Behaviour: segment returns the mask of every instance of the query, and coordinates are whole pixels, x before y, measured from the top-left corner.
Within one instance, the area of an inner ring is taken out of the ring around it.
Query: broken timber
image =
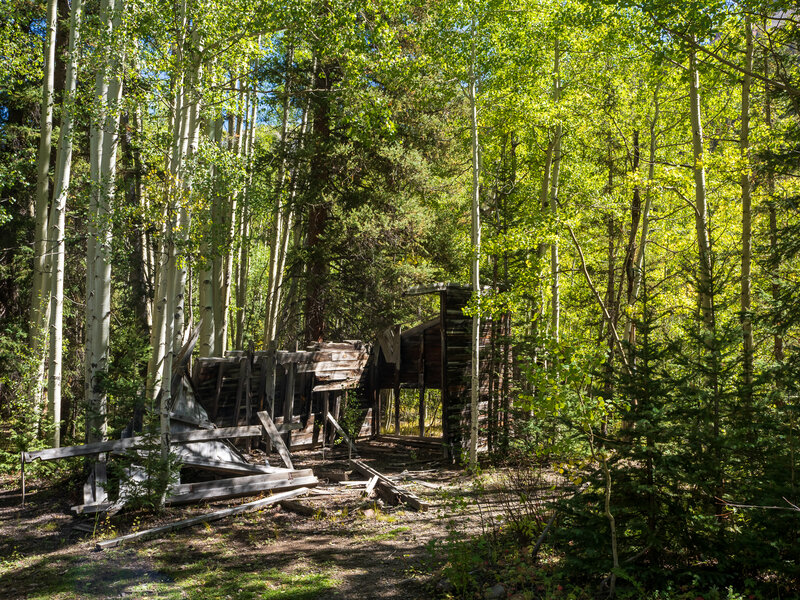
[[[238,477],[204,482],[176,485],[171,490],[171,494],[165,500],[166,504],[179,504],[202,501],[225,499],[254,494],[268,490],[285,490],[300,487],[313,487],[318,484],[318,480],[310,469],[295,471],[285,470],[277,473]]]
[[[276,427],[266,411],[259,411],[257,415],[261,422],[264,429],[277,450],[287,468],[292,469],[294,468],[292,462],[290,453]]]
[[[152,439],[140,436],[123,439],[57,448],[50,448],[38,451],[22,453],[22,461],[29,463],[38,459],[44,461],[54,460],[73,457],[95,455],[107,452],[117,452],[129,449],[145,447],[152,444]],[[233,438],[256,437],[262,435],[262,430],[259,425],[241,427],[233,427],[172,433],[170,437],[171,443],[177,444]]]
[[[328,411],[326,416],[331,423],[339,434],[341,435],[348,445],[353,455],[358,456],[358,451],[354,444],[347,435],[343,429]]]
[[[173,531],[191,526],[196,524],[218,520],[230,516],[258,510],[266,506],[299,496],[309,491],[308,488],[301,488],[285,492],[234,507],[183,520],[131,534],[96,543],[96,550],[102,550],[115,547],[126,541],[153,537],[169,531]]]
[[[381,495],[388,502],[396,504],[402,502],[419,511],[426,511],[429,506],[413,494],[402,488],[394,483],[384,475],[359,460],[349,459],[349,465],[370,479],[378,477],[377,489]]]

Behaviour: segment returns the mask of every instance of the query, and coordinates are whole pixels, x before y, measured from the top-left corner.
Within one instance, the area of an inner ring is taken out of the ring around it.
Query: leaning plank
[[[154,537],[166,532],[173,531],[201,523],[214,521],[230,516],[258,510],[265,506],[301,495],[309,491],[306,487],[277,494],[270,497],[243,504],[232,508],[221,510],[146,530],[104,541],[98,542],[96,546],[97,551],[115,547],[126,541]]]
[[[421,511],[426,511],[428,508],[428,504],[421,501],[418,497],[397,485],[390,480],[384,475],[359,460],[350,459],[349,463],[353,468],[369,478],[378,477],[378,488],[383,490],[383,495],[388,498],[392,498],[397,502],[403,502],[415,509]]]
[[[358,456],[358,452],[355,446],[343,429],[333,417],[328,411],[327,418],[332,424],[339,434],[341,435],[348,445],[350,449],[355,456]]]
[[[365,494],[368,498],[372,493],[379,480],[379,476],[375,475],[370,480],[366,487]]]
[[[73,457],[95,455],[107,452],[119,452],[127,449],[145,447],[152,444],[152,439],[144,436],[139,436],[118,440],[99,442],[77,446],[70,446],[23,453],[23,461],[29,463],[38,459],[45,461]],[[244,427],[235,427],[174,433],[170,437],[172,443],[185,443],[229,438],[256,437],[261,435],[261,428],[256,425]]]
[[[270,439],[279,453],[285,465],[290,469],[294,469],[289,451],[283,439],[266,411],[259,411],[257,415]]]
[[[227,487],[206,489],[194,492],[166,497],[166,504],[181,504],[202,501],[206,501],[231,498],[256,494],[268,490],[286,490],[301,487],[313,487],[318,484],[318,480],[315,476],[266,481],[257,481],[243,484],[239,483],[232,484]]]

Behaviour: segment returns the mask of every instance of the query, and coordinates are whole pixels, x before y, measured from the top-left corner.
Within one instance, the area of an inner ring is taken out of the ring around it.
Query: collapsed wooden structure
[[[455,458],[459,456],[468,438],[470,373],[472,340],[472,318],[464,312],[472,293],[471,287],[444,283],[410,289],[406,295],[435,294],[439,296],[439,312],[435,318],[405,331],[398,326],[385,330],[374,344],[358,341],[316,343],[303,350],[239,351],[228,352],[226,357],[197,358],[192,371],[192,380],[200,403],[218,427],[257,425],[256,412],[266,411],[277,426],[284,427],[286,446],[291,449],[306,448],[331,442],[337,433],[325,416],[330,414],[334,421],[340,420],[344,407],[360,408],[363,420],[358,436],[376,436],[381,434],[381,420],[387,409],[384,391],[393,390],[396,399],[403,388],[419,389],[419,437],[425,439],[425,391],[431,389],[441,390],[442,416],[442,436],[426,439],[439,444],[444,453]],[[483,415],[492,384],[486,351],[481,353],[481,406]],[[481,320],[481,346],[485,349],[498,329],[491,321]],[[394,435],[400,432],[400,402],[394,401]]]

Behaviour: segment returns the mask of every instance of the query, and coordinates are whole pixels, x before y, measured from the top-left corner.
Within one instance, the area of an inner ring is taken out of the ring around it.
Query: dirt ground
[[[24,508],[17,485],[0,493],[0,599],[200,598],[241,599],[272,598],[418,599],[442,596],[441,579],[431,574],[442,564],[441,541],[478,534],[492,513],[502,510],[502,502],[486,490],[485,479],[478,483],[422,450],[376,445],[362,449],[362,458],[387,475],[404,475],[402,484],[431,506],[425,513],[406,508],[385,506],[378,500],[361,496],[364,490],[323,479],[328,474],[348,471],[346,457],[340,450],[332,457],[317,451],[295,453],[295,468],[313,468],[320,478],[318,493],[299,500],[317,511],[314,516],[302,516],[276,506],[167,534],[162,538],[130,542],[113,550],[95,551],[96,541],[250,501],[254,497],[169,509],[159,516],[121,513],[108,521],[73,517],[68,508],[77,501],[75,484],[55,487],[44,481],[33,482]],[[356,472],[349,479],[363,479]]]

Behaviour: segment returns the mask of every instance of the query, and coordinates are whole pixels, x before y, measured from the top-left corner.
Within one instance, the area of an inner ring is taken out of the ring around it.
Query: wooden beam
[[[419,511],[428,511],[429,505],[421,500],[413,494],[402,488],[393,482],[384,475],[359,460],[349,459],[349,465],[370,479],[377,477],[379,490],[382,489],[384,499],[397,503],[402,502]]]
[[[51,448],[38,451],[23,453],[23,461],[29,463],[37,459],[43,461],[82,456],[96,455],[107,452],[117,452],[129,449],[146,447],[152,443],[152,439],[144,436],[134,437],[82,445],[57,448]],[[170,437],[172,443],[176,444],[232,438],[255,437],[262,435],[262,431],[260,426],[255,425],[246,427],[234,427],[173,433]]]
[[[230,488],[239,485],[245,485],[269,482],[291,481],[303,478],[314,477],[313,469],[305,469],[301,470],[282,470],[272,473],[230,478],[200,482],[182,484],[178,484],[171,487],[169,491],[169,496],[180,496],[193,493]]]
[[[183,520],[97,543],[96,550],[102,550],[115,547],[126,541],[154,537],[166,532],[173,531],[201,523],[214,521],[230,516],[258,510],[269,505],[308,493],[308,488],[301,488],[285,492],[234,507]]]
[[[326,417],[346,442],[354,455],[358,457],[358,452],[354,444],[347,435],[343,429],[333,417],[333,416],[328,412]]]
[[[289,469],[294,469],[289,451],[285,444],[284,440],[266,411],[259,411],[257,415],[262,424],[265,431],[276,448],[284,463]]]
[[[258,481],[252,481],[248,483],[237,482],[223,488],[213,488],[177,495],[168,496],[165,501],[167,505],[182,504],[231,498],[252,495],[269,490],[285,490],[300,487],[312,487],[318,485],[318,479],[314,476],[289,479]],[[250,479],[248,478],[234,478],[234,482],[238,479]]]

